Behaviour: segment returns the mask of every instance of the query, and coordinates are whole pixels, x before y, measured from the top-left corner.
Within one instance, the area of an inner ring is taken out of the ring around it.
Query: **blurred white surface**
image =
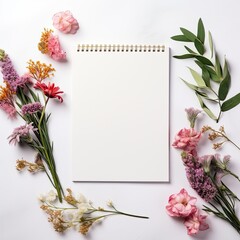
[[[7,138],[15,127],[22,124],[21,120],[15,121],[10,121],[3,112],[0,112],[1,119],[0,136],[1,162],[0,187],[1,191],[0,206],[0,240],[11,240],[15,239],[24,240],[60,239],[119,240],[125,239],[136,240],[182,239],[192,239],[186,234],[186,230],[181,222],[170,217],[164,211],[170,194],[178,192],[184,187],[193,196],[198,196],[190,187],[185,176],[185,172],[180,157],[180,151],[170,148],[170,183],[145,184],[123,183],[75,183],[71,182],[70,135],[70,120],[71,108],[70,104],[71,68],[72,61],[70,51],[76,43],[85,43],[156,44],[163,43],[171,47],[171,55],[183,53],[183,45],[171,40],[170,37],[179,33],[179,26],[196,31],[197,21],[201,17],[207,30],[211,31],[216,48],[222,57],[226,55],[231,69],[232,81],[231,96],[240,91],[239,79],[240,75],[239,60],[239,30],[240,22],[238,1],[210,1],[204,0],[196,2],[188,0],[181,1],[173,0],[160,1],[156,0],[124,0],[120,1],[100,0],[71,0],[67,1],[59,0],[46,1],[14,0],[5,1],[0,0],[0,47],[8,53],[19,73],[23,74],[26,70],[26,64],[29,59],[52,63],[56,70],[54,81],[65,92],[63,104],[52,103],[48,111],[53,113],[49,124],[51,137],[54,142],[57,168],[63,186],[72,188],[74,192],[81,192],[96,205],[103,206],[110,198],[120,210],[142,215],[148,215],[150,219],[146,220],[117,216],[108,219],[92,228],[88,236],[84,237],[75,231],[71,230],[62,235],[55,232],[47,220],[47,216],[39,207],[37,196],[41,193],[48,192],[51,188],[50,182],[44,174],[31,175],[27,172],[20,173],[15,170],[15,160],[23,158],[31,162],[33,153],[24,149],[8,145]],[[185,107],[199,107],[195,95],[181,81],[179,77],[192,81],[186,66],[191,66],[190,62],[171,59],[170,64],[170,141],[172,142],[177,131],[182,128],[188,126],[184,111]],[[67,51],[68,63],[58,63],[38,51],[37,45],[44,28],[52,28],[52,17],[56,12],[70,10],[80,23],[80,29],[76,35],[66,35],[54,30],[59,37],[63,47]],[[194,237],[197,239],[237,239],[239,236],[232,227],[210,215],[208,221],[210,229]],[[232,139],[239,141],[240,126],[236,125],[239,111],[239,106],[223,115],[220,124],[225,126]],[[228,144],[222,153],[232,154],[232,166],[237,174],[240,169],[240,165],[237,151]],[[220,127],[203,115],[199,128],[203,124],[209,124]],[[214,153],[209,146],[202,150],[203,154]],[[231,182],[231,186],[237,192],[239,183]],[[200,208],[203,202],[199,197],[197,203]]]

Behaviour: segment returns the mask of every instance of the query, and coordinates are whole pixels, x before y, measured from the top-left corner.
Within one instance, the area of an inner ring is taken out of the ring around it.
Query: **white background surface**
[[[64,187],[70,187],[76,192],[81,192],[97,205],[103,206],[107,200],[111,199],[120,210],[150,216],[149,220],[134,219],[120,216],[107,219],[103,223],[92,228],[90,233],[86,238],[71,230],[62,235],[53,231],[52,227],[47,221],[47,216],[39,208],[37,196],[51,189],[50,183],[44,174],[32,176],[26,172],[19,174],[15,169],[15,160],[23,158],[31,161],[32,153],[13,146],[9,146],[6,139],[15,127],[23,123],[19,121],[10,121],[1,111],[0,144],[1,151],[0,198],[0,240],[7,240],[78,239],[101,240],[127,240],[192,239],[186,234],[186,230],[180,221],[173,219],[166,214],[165,209],[169,195],[178,192],[184,187],[192,195],[197,197],[196,193],[189,187],[178,151],[170,148],[170,183],[159,184],[91,183],[80,183],[76,184],[71,182],[70,145],[70,93],[71,58],[70,51],[76,42],[85,43],[155,44],[164,43],[170,46],[172,56],[183,52],[182,44],[169,40],[171,36],[179,33],[179,27],[185,27],[192,30],[196,29],[198,18],[201,16],[207,30],[211,30],[215,44],[221,57],[225,54],[229,62],[233,81],[230,96],[240,91],[239,44],[239,30],[240,22],[238,1],[212,1],[168,0],[164,1],[154,0],[124,0],[120,1],[100,0],[96,1],[70,0],[32,1],[28,0],[14,1],[6,1],[0,0],[0,45],[10,56],[20,74],[25,72],[26,63],[29,59],[38,60],[53,64],[56,69],[54,80],[65,92],[63,105],[52,103],[49,109],[52,114],[50,125],[50,133],[55,145],[55,154],[59,176]],[[180,76],[190,81],[190,75],[186,68],[189,64],[185,61],[171,59],[170,76],[171,85],[170,116],[170,139],[172,143],[175,133],[181,128],[189,126],[185,116],[184,109],[191,106],[198,107],[198,103],[193,93],[179,80]],[[68,56],[68,63],[57,63],[41,53],[37,50],[37,44],[44,28],[52,28],[52,17],[54,13],[64,10],[70,10],[80,23],[81,29],[76,35],[66,35],[56,32],[59,36],[63,47],[66,51]],[[196,236],[195,239],[221,240],[230,239],[236,239],[240,237],[231,226],[210,215],[208,219],[210,229]],[[239,141],[240,128],[238,125],[239,107],[223,115],[221,122],[235,141]],[[238,174],[240,167],[239,154],[231,145],[226,145],[225,152],[232,154],[232,166]],[[212,121],[202,115],[202,121],[199,127],[204,123],[215,125]],[[205,147],[203,154],[213,153],[210,147]],[[231,181],[231,186],[237,191],[239,185]],[[198,207],[204,202],[198,198]]]

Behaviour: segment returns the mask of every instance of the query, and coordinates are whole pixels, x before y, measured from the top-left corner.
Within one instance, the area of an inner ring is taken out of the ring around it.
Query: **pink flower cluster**
[[[64,33],[68,33],[75,34],[79,28],[79,25],[76,19],[73,17],[71,12],[69,11],[62,11],[64,12],[59,12],[55,14],[54,15],[52,19],[53,19],[53,26],[60,31]]]
[[[207,216],[205,215],[201,215],[199,210],[196,206],[195,204],[197,200],[193,197],[189,195],[185,189],[183,187],[180,192],[176,194],[172,194],[169,198],[168,205],[167,203],[166,209],[168,214],[173,217],[179,217],[184,219],[184,225],[186,226],[188,235],[192,235],[196,234],[200,231],[202,231],[208,229],[209,227],[206,221]]]
[[[66,53],[62,48],[60,44],[60,42],[58,36],[52,34],[49,36],[48,43],[48,53],[51,58],[57,61],[60,60],[65,60],[66,58]]]
[[[195,149],[201,137],[201,132],[197,132],[192,128],[188,129],[184,128],[179,131],[175,137],[175,139],[172,145],[174,147],[178,149],[181,149],[185,151],[190,152]]]

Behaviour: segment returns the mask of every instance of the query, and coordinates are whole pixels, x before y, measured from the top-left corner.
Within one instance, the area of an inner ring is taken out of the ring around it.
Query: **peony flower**
[[[196,211],[196,207],[195,204],[197,200],[193,197],[189,195],[185,189],[184,188],[177,194],[172,194],[169,198],[168,204],[166,207],[167,212],[170,216],[179,217],[185,217],[189,216],[192,212]]]
[[[38,89],[42,90],[47,97],[52,98],[58,98],[60,102],[63,102],[63,100],[61,96],[58,95],[63,93],[63,91],[58,91],[61,89],[58,87],[54,85],[56,84],[52,83],[48,83],[48,85],[47,85],[44,83],[37,82],[34,87],[37,89]]]
[[[199,232],[200,231],[206,230],[210,227],[209,226],[206,222],[207,215],[202,215],[200,214],[198,208],[197,210],[187,217],[185,219],[184,224],[187,228],[188,235],[193,235]]]
[[[188,129],[184,128],[185,129],[181,129],[175,137],[175,139],[172,145],[174,147],[178,149],[181,149],[189,152],[194,151],[201,137],[201,132],[197,132],[192,128]]]
[[[53,21],[53,26],[60,31],[64,33],[68,33],[75,34],[79,28],[79,25],[76,19],[73,17],[71,12],[69,11],[55,13],[52,19]]]

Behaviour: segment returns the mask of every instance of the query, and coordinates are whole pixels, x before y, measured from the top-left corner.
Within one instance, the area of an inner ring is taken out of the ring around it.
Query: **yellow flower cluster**
[[[53,73],[55,70],[50,63],[49,65],[48,65],[39,61],[35,62],[31,60],[28,61],[28,65],[27,67],[29,71],[31,77],[39,82],[41,82],[43,80],[52,76],[54,76],[54,73]]]
[[[8,100],[6,99],[10,100],[11,99],[13,94],[15,94],[15,92],[10,89],[10,85],[6,82],[5,81],[6,86],[5,87],[1,86],[0,87],[0,101],[4,100]]]
[[[44,29],[44,31],[43,31],[41,36],[40,41],[38,44],[38,48],[40,52],[41,50],[41,53],[45,54],[48,53],[48,42],[49,38],[53,31],[53,30]]]

